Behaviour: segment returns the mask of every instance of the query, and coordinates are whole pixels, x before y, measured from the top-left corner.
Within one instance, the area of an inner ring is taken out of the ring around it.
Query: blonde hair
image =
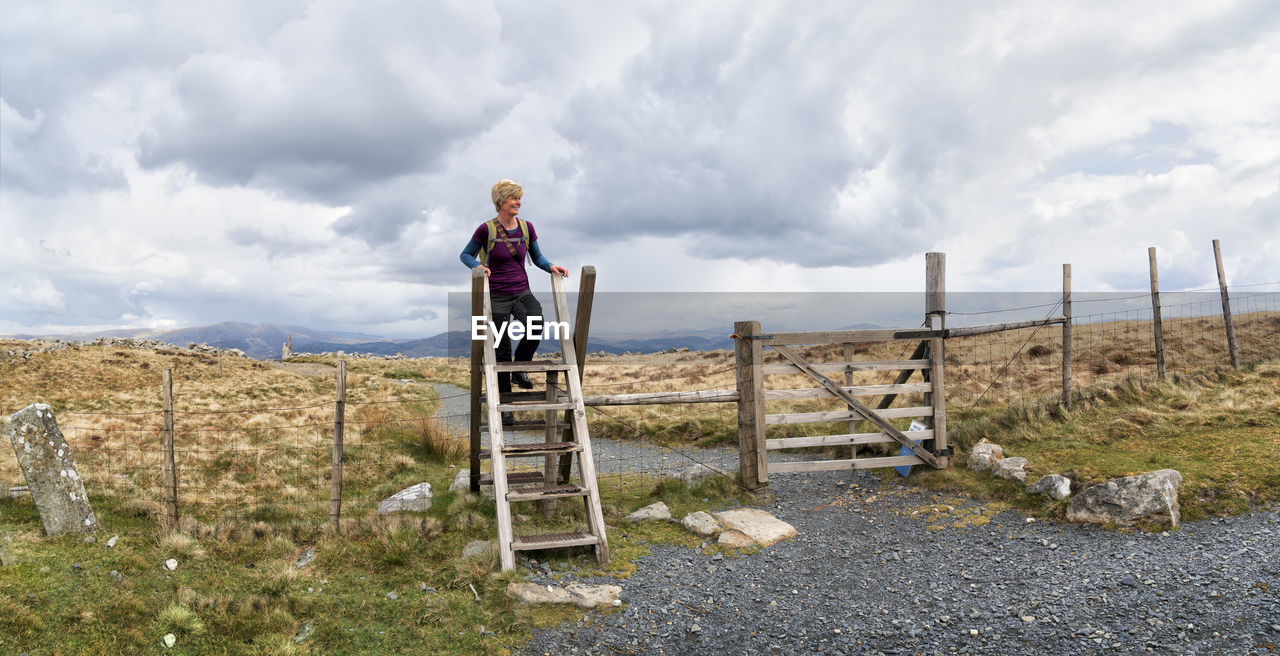
[[[504,179],[492,185],[491,196],[496,210],[501,210],[502,205],[511,197],[522,197],[523,193],[522,187],[511,179]]]

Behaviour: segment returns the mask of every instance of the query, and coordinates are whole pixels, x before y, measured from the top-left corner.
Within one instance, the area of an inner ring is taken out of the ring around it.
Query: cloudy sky
[[[1147,246],[1159,247],[1161,290],[1216,287],[1211,240],[1220,238],[1233,285],[1280,280],[1280,2],[1252,2],[484,2],[223,1],[206,3],[6,1],[0,36],[0,332],[83,332],[113,327],[182,327],[231,320],[284,323],[402,337],[428,336],[444,329],[447,292],[466,288],[468,274],[456,257],[478,223],[494,215],[488,189],[498,178],[514,178],[526,187],[522,216],[537,225],[544,254],[572,270],[593,263],[601,291],[912,291],[923,287],[924,252],[946,251],[951,291],[1059,290],[1062,263],[1071,262],[1077,291],[1141,290],[1147,282]]]

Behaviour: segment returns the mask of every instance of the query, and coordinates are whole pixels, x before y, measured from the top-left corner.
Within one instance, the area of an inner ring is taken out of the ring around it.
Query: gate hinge
[[[954,447],[948,447],[943,449],[936,449],[932,451],[933,455],[936,457],[950,457],[954,455]]]

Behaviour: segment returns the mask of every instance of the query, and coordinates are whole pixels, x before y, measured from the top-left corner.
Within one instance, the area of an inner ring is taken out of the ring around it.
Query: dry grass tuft
[[[171,531],[163,534],[158,540],[158,547],[166,554],[171,557],[179,557],[191,559],[201,559],[206,557],[207,553],[203,546],[194,538],[184,533]]]
[[[205,633],[206,627],[198,615],[186,606],[178,603],[171,603],[160,612],[156,619],[157,628],[160,633],[172,633],[179,637],[199,635]]]

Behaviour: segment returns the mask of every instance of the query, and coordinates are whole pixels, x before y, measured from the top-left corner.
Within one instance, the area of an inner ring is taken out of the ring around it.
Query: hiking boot
[[[513,384],[523,389],[532,389],[534,386],[531,380],[525,372],[514,372],[511,379]]]
[[[506,426],[510,426],[514,424],[514,416],[512,412],[501,412],[501,421],[502,425]]]

